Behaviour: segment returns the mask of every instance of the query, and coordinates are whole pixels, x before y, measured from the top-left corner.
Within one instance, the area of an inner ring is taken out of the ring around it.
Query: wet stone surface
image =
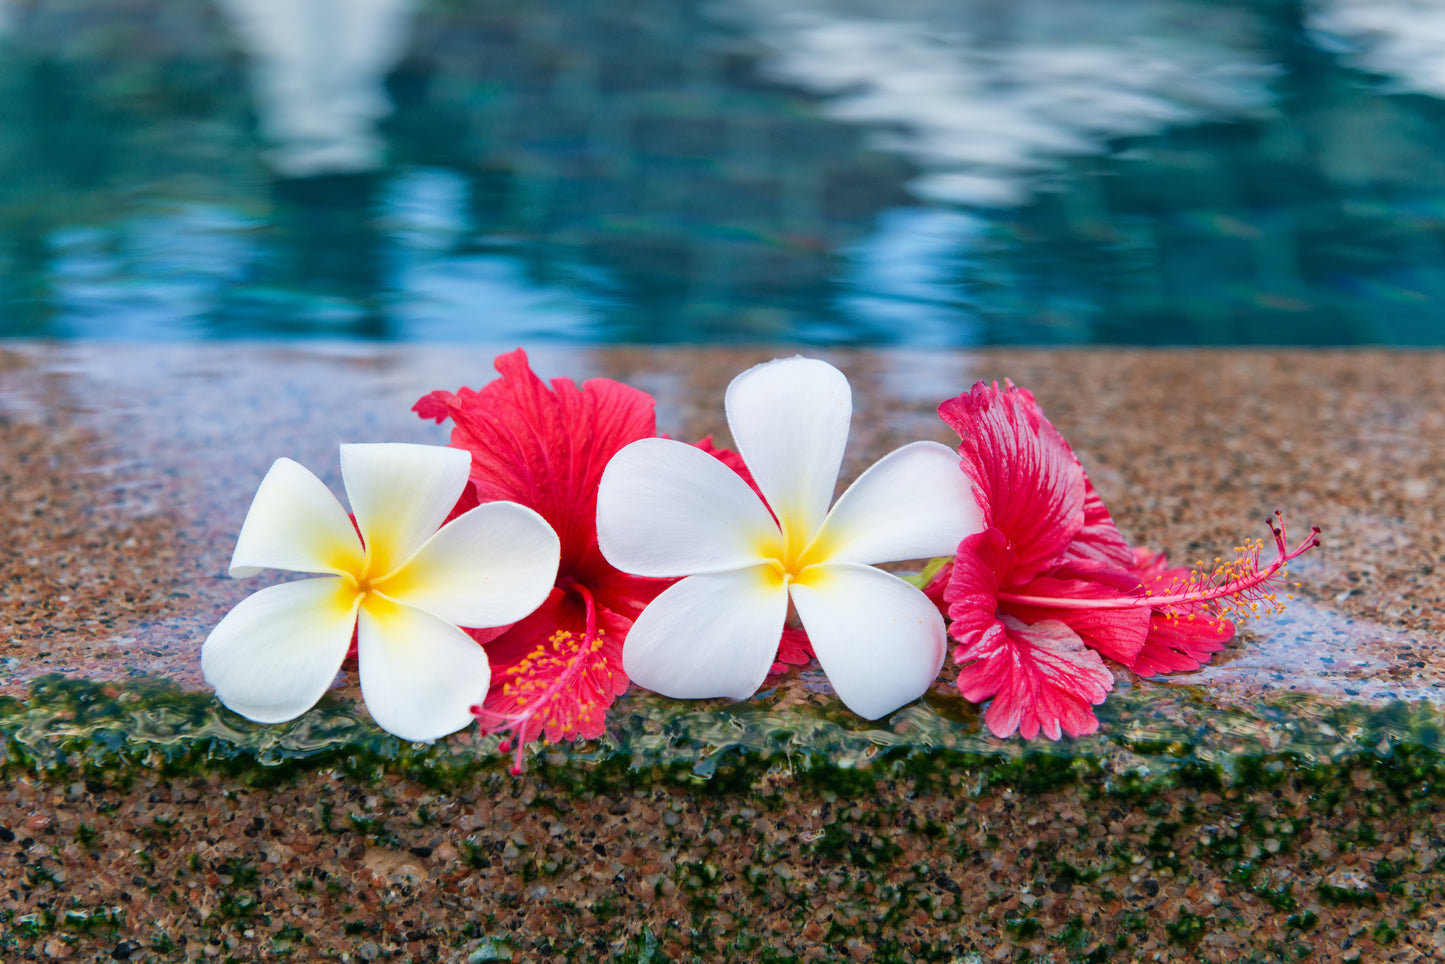
[[[1298,533],[1321,524],[1326,544],[1291,567],[1297,599],[1285,616],[1251,624],[1205,671],[1162,680],[1119,673],[1097,736],[1058,744],[996,741],[945,683],[890,719],[869,724],[844,713],[817,672],[802,671],[750,702],[677,704],[630,693],[612,715],[607,739],[530,758],[524,777],[510,777],[490,740],[461,735],[431,748],[409,747],[374,729],[347,679],[310,714],[285,727],[257,727],[218,707],[198,677],[199,642],[230,606],[267,582],[223,577],[235,535],[260,476],[277,456],[295,457],[339,490],[335,445],[343,441],[445,441],[445,431],[408,411],[422,393],[488,381],[493,350],[402,347],[129,347],[11,343],[0,353],[0,722],[5,780],[0,792],[0,938],[7,959],[117,959],[690,960],[1430,960],[1445,953],[1439,744],[1444,543],[1438,482],[1445,470],[1445,357],[1423,353],[984,352],[964,354],[826,353],[854,382],[855,421],[842,481],[894,446],[921,437],[951,442],[933,407],[983,377],[1027,385],[1075,449],[1127,537],[1183,560],[1228,553],[1279,506]],[[659,429],[680,438],[726,433],[720,403],[727,380],[767,352],[549,349],[532,353],[540,375],[620,378],[658,397]]]

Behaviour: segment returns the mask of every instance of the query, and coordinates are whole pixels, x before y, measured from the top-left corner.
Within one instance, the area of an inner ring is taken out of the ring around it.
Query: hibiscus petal
[[[848,563],[809,566],[791,586],[791,597],[820,663],[842,702],[864,719],[876,719],[920,697],[936,679],[944,661],[946,636],[942,616],[922,592],[895,576],[870,566]]]
[[[816,539],[829,562],[879,563],[954,554],[963,538],[982,529],[981,516],[967,477],[959,470],[956,454],[947,447],[934,442],[916,442],[889,453],[864,472],[835,503]]]
[[[1002,586],[1022,584],[1055,563],[1084,525],[1085,475],[1069,446],[1038,409],[1031,393],[1011,386],[1006,390],[980,382],[969,393],[941,403],[938,414],[961,435],[961,467],[970,476],[985,522],[1003,531],[1014,554],[1013,570],[1001,574]]]
[[[340,459],[343,478],[356,521],[370,554],[369,576],[380,577],[392,573],[438,530],[466,486],[471,461],[466,452],[446,447],[400,443],[342,444]]]
[[[322,573],[340,573],[360,570],[363,549],[343,506],[315,475],[292,459],[277,459],[261,482],[240,531],[228,573],[234,578],[246,578],[266,568]]]
[[[642,439],[627,446],[614,457],[603,476],[598,493],[597,531],[600,548],[609,562],[623,570],[641,576],[665,577],[731,570],[755,564],[780,540],[779,528],[750,486],[720,460],[693,446],[667,439]]]
[[[546,384],[531,371],[526,354],[520,349],[497,357],[494,364],[501,377],[475,391],[464,388],[457,393],[435,392],[419,401],[414,409],[422,418],[454,419],[451,444],[474,455],[471,473],[476,490],[484,501],[513,501],[538,511],[553,527],[561,540],[562,572],[570,572],[594,543],[597,487],[607,462],[627,443],[656,435],[653,398],[646,393],[607,378],[589,379],[579,388],[571,379],[557,378]]]
[[[1131,566],[1134,560],[1133,550],[1118,529],[1102,500],[1085,473],[1084,525],[1065,550],[1064,561],[1092,559],[1127,568]]]
[[[394,599],[426,610],[445,621],[469,627],[490,627],[514,623],[535,610],[547,597],[556,579],[560,548],[557,535],[537,512],[511,502],[490,502],[466,512],[436,532],[395,574],[376,584],[378,589]]]
[[[754,566],[745,569],[687,577],[664,591],[637,617],[623,646],[624,671],[639,685],[672,698],[728,697],[740,700],[752,696],[764,681],[778,647],[789,600],[785,585],[770,566]]]
[[[380,727],[404,739],[414,741],[430,741],[463,728],[472,722],[470,707],[482,702],[489,689],[490,668],[486,652],[460,629],[427,612],[374,593],[367,598],[358,615],[358,657],[361,688],[368,711]]]
[[[961,666],[957,684],[964,698],[977,702],[993,697],[984,719],[991,732],[1002,739],[1016,732],[1030,740],[1040,732],[1057,741],[1064,732],[1073,738],[1097,731],[1098,722],[1089,706],[1102,703],[1114,680],[1097,653],[1085,647],[1081,639],[1063,623],[1049,620],[1031,626],[1005,615],[991,632],[980,634],[972,645],[961,645],[954,650],[954,658]]]
[[[727,389],[725,401],[728,422],[737,447],[758,486],[777,517],[794,530],[793,538],[811,539],[821,525],[831,504],[849,431],[852,408],[850,387],[844,374],[821,360],[793,357],[759,365],[735,377]]]
[[[333,682],[347,653],[355,625],[356,593],[344,578],[322,577],[281,584],[256,592],[232,609],[211,632],[202,647],[202,674],[224,705],[245,717],[265,724],[291,720],[309,710]]]
[[[779,644],[778,651],[769,670],[769,676],[784,674],[793,667],[807,665],[817,657],[805,630],[800,627],[785,626]]]
[[[1155,612],[1152,617],[1147,637],[1131,667],[1136,674],[1147,676],[1199,669],[1234,636],[1235,628],[1230,620],[1214,618],[1203,612],[1191,616]]]
[[[949,632],[955,638],[969,644],[985,633],[992,632],[996,622],[998,583],[998,574],[1010,567],[1012,561],[1005,535],[995,527],[962,539],[953,564],[944,569],[950,574],[942,594],[951,623]]]

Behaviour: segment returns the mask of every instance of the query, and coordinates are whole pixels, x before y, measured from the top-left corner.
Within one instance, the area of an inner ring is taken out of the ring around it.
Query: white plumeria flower
[[[202,651],[202,671],[224,705],[253,720],[270,724],[296,718],[314,705],[336,677],[356,631],[360,682],[365,702],[377,725],[406,740],[430,741],[469,725],[471,708],[487,695],[491,673],[486,651],[458,627],[506,626],[528,615],[547,598],[556,577],[560,552],[558,536],[537,512],[510,502],[484,503],[441,527],[467,483],[472,457],[459,449],[411,444],[341,445],[342,475],[356,524],[318,477],[291,459],[277,460],[262,481],[242,527],[230,567],[232,578],[244,578],[267,568],[327,574],[266,588],[239,603],[208,636]]]
[[[981,530],[981,514],[954,451],[936,442],[916,442],[894,451],[866,470],[829,510],[849,430],[852,404],[848,381],[836,368],[819,360],[792,358],[759,365],[732,380],[724,401],[732,436],[767,503],[724,463],[696,447],[665,439],[640,439],[618,452],[604,472],[599,491],[598,530],[601,552],[618,569],[647,577],[686,577],[663,592],[641,614],[624,641],[623,666],[634,682],[670,697],[748,697],[758,690],[774,659],[791,602],[836,693],[852,711],[873,720],[921,696],[937,677],[944,658],[946,632],[939,610],[919,590],[873,564],[953,554],[964,536]]]

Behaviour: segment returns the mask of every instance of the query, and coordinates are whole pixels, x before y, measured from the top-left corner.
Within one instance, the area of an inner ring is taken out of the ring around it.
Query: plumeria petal
[[[374,579],[393,572],[439,529],[466,485],[471,462],[469,454],[453,448],[399,443],[345,444],[339,448],[343,480],[356,520],[371,557],[367,574]]]
[[[666,439],[643,439],[626,446],[609,463],[599,487],[597,523],[599,545],[607,560],[622,570],[643,576],[668,577],[735,569],[759,563],[769,546],[780,543],[779,528],[750,486],[723,462],[697,447]]]
[[[1004,739],[1016,731],[1027,740],[1041,732],[1055,741],[1064,733],[1075,737],[1097,731],[1098,722],[1090,706],[1102,703],[1114,680],[1097,653],[1090,650],[1064,623],[1049,620],[1031,626],[1005,615],[993,631],[982,635],[974,644],[957,646],[953,656],[962,666],[957,682],[963,697],[975,703],[993,697],[984,719],[993,734]]]
[[[292,720],[312,707],[334,680],[346,655],[354,628],[357,594],[345,578],[323,577],[285,583],[258,591],[234,607],[211,632],[202,647],[202,673],[224,705],[243,716],[264,724]]]
[[[944,661],[946,633],[940,612],[920,591],[896,576],[869,566],[852,563],[828,563],[809,567],[791,587],[792,600],[820,663],[839,697],[851,710],[866,719],[876,719],[921,696],[936,679]]]
[[[741,456],[778,519],[794,530],[792,538],[810,539],[822,523],[832,500],[847,438],[852,411],[851,392],[847,379],[835,367],[819,360],[797,357],[760,364],[734,378],[727,389],[725,400],[728,423]]]
[[[267,568],[320,573],[341,573],[359,570],[364,552],[345,510],[326,486],[313,473],[289,458],[277,459],[261,482],[239,534],[229,571],[232,578],[245,578]]]
[[[871,466],[847,489],[830,511],[817,538],[829,561],[872,564],[930,557],[954,553],[964,536],[981,531],[981,515],[967,478],[959,471],[957,456],[946,446],[932,442],[916,442],[895,450]]]
[[[490,665],[484,649],[455,626],[423,610],[372,593],[358,613],[358,659],[361,688],[368,711],[380,727],[408,741],[430,741],[464,728],[474,720],[469,708],[483,700],[490,685]]]
[[[528,615],[546,599],[556,578],[560,549],[558,537],[544,519],[532,510],[510,502],[491,502],[479,506],[453,520],[428,539],[392,576],[376,584],[378,590],[399,601],[419,607],[448,622],[469,627],[490,627],[513,623]]]
[[[753,696],[766,677],[777,650],[788,607],[787,588],[771,566],[756,566],[734,571],[691,576],[664,590],[639,616],[629,632],[623,650],[624,669],[635,683],[672,698],[728,697],[740,700]]]

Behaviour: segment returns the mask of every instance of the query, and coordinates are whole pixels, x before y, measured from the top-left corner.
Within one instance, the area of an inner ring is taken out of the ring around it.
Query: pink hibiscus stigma
[[[1041,412],[1032,394],[1009,383],[1005,389],[980,382],[968,393],[942,403],[938,413],[960,436],[961,468],[970,479],[983,514],[984,530],[963,540],[954,559],[933,578],[926,590],[951,620],[958,689],[971,702],[991,700],[984,721],[995,736],[1081,736],[1099,729],[1092,707],[1101,704],[1115,683],[1105,658],[1143,675],[1198,669],[1234,635],[1234,620],[1282,610],[1278,590],[1288,563],[1319,543],[1319,528],[1290,550],[1280,513],[1269,520],[1276,547],[1276,558],[1261,567],[1262,540],[1237,548],[1234,560],[1171,569],[1162,554],[1129,547],[1068,444]]]
[[[550,742],[603,735],[606,711],[629,684],[621,660],[622,644],[636,616],[670,581],[629,576],[609,564],[598,550],[595,520],[598,482],[610,458],[627,443],[656,435],[653,399],[646,393],[609,379],[591,379],[579,387],[569,379],[555,378],[548,387],[532,371],[521,349],[495,359],[500,378],[475,391],[432,392],[413,407],[422,418],[453,420],[451,445],[472,453],[470,484],[455,512],[482,502],[508,500],[534,509],[557,531],[562,549],[556,585],[538,610],[510,627],[471,633],[487,650],[493,670],[490,692],[472,712],[485,731],[506,733],[501,750],[515,753],[513,771],[520,774],[524,745],[542,736]]]

